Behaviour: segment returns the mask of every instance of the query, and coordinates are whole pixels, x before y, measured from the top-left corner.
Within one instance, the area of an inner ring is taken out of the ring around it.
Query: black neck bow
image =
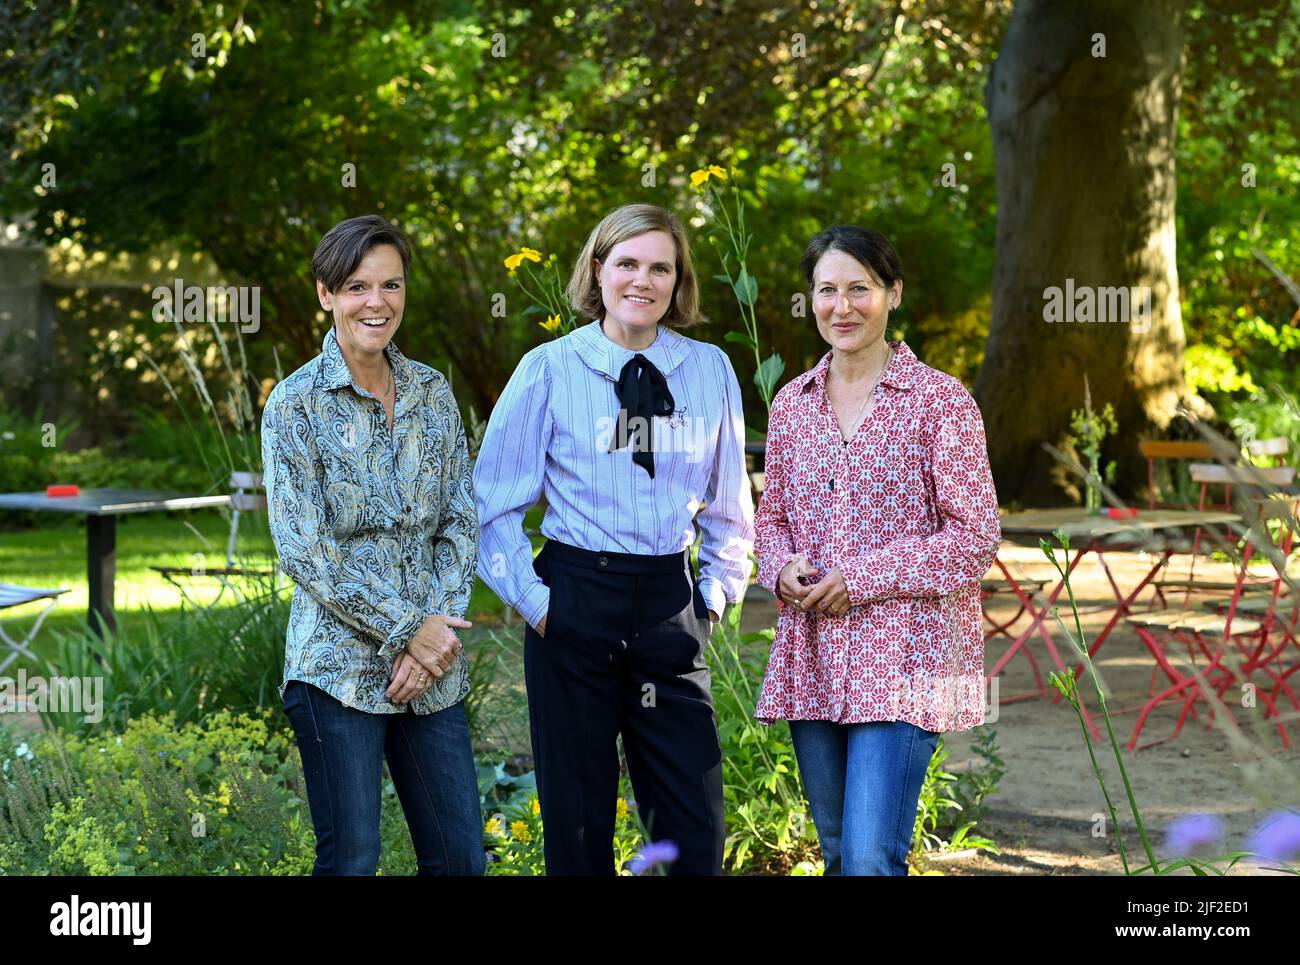
[[[635,354],[623,367],[618,378],[616,391],[621,406],[610,452],[629,446],[633,449],[633,461],[644,468],[652,479],[655,474],[653,455],[653,416],[671,416],[675,408],[675,403],[664,376],[656,366],[641,354]]]

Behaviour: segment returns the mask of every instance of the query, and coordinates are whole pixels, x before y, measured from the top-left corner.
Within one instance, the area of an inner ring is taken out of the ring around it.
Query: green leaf
[[[535,314],[543,314],[547,313],[547,307],[532,303],[521,313],[525,316]]]
[[[747,333],[736,331],[730,331],[724,334],[724,340],[742,344],[753,350],[757,351],[758,346],[754,339]]]
[[[758,287],[756,279],[748,273],[747,268],[742,265],[733,287],[737,298],[743,306],[749,307],[753,305],[757,299]]]
[[[769,398],[772,394],[776,384],[784,370],[784,362],[779,354],[774,353],[761,363],[755,375],[755,383],[763,394],[765,398]]]

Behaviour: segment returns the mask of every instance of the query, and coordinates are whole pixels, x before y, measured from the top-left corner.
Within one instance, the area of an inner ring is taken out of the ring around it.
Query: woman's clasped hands
[[[452,628],[463,629],[472,627],[472,622],[451,616],[435,615],[426,617],[421,626],[394,662],[391,681],[386,693],[387,699],[396,704],[404,704],[426,692],[435,681],[450,671],[463,646]]]
[[[847,612],[851,605],[846,584],[841,570],[836,566],[818,575],[818,570],[804,555],[796,555],[783,567],[778,578],[777,595],[786,603],[802,613],[823,613],[838,617]]]

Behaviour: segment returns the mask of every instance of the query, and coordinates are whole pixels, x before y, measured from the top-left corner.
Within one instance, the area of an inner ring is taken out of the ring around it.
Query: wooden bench
[[[1126,618],[1130,625],[1151,628],[1188,631],[1206,635],[1223,636],[1226,628],[1226,618],[1218,613],[1207,613],[1202,610],[1155,611],[1154,612]],[[1247,618],[1234,617],[1231,627],[1235,635],[1248,635],[1258,631],[1262,625],[1259,621]]]
[[[178,579],[185,577],[210,577],[218,580],[222,587],[216,599],[220,599],[229,585],[228,579],[238,577],[274,577],[277,571],[274,567],[267,569],[250,569],[237,565],[236,554],[240,515],[251,512],[267,512],[263,473],[243,472],[233,472],[228,483],[231,489],[231,526],[227,542],[225,566],[211,568],[201,565],[187,567],[167,566],[154,566],[150,568],[161,575],[185,594],[185,590]]]
[[[1249,442],[1244,447],[1249,456],[1253,459],[1261,458],[1274,460],[1275,465],[1280,466],[1284,464],[1284,460],[1290,449],[1290,440],[1285,437],[1273,437]]]
[[[1216,463],[1192,463],[1189,467],[1190,478],[1201,485],[1200,509],[1205,509],[1209,485],[1220,485],[1224,487],[1224,510],[1230,509],[1231,489],[1234,485],[1249,487],[1262,496],[1282,491],[1294,481],[1297,470],[1293,467],[1226,466]]]

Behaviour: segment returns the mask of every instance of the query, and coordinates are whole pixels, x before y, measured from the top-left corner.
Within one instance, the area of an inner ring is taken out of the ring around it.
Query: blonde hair
[[[672,237],[676,250],[676,281],[670,305],[661,322],[683,328],[707,321],[699,306],[699,289],[686,234],[679,220],[665,209],[646,203],[635,203],[622,206],[609,212],[590,233],[578,258],[566,288],[566,296],[576,312],[590,319],[603,319],[605,311],[593,260],[605,261],[612,249],[621,242],[651,231],[663,231]]]

